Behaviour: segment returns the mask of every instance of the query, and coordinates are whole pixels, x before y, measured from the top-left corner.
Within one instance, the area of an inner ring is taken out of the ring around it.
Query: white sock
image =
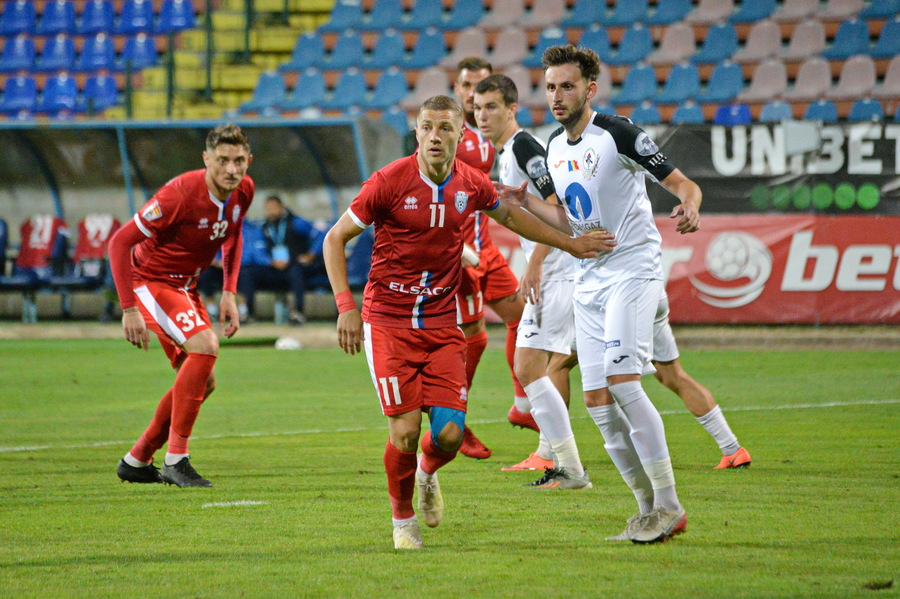
[[[136,468],[147,467],[151,462],[143,462],[138,460],[129,452],[124,456],[123,460],[129,465]]]
[[[609,405],[586,408],[603,436],[605,443],[604,447],[626,483],[633,492],[638,503],[641,514],[647,514],[652,509],[654,498],[653,486],[635,450],[630,434],[630,427],[628,421],[617,405],[614,403]]]
[[[654,492],[654,507],[661,507],[668,510],[677,511],[682,509],[675,490],[675,482],[670,458],[660,461],[643,463],[644,469],[651,481]]]
[[[544,376],[526,386],[525,390],[532,405],[532,414],[549,443],[559,466],[565,468],[577,476],[583,476],[584,472],[570,423],[568,411],[561,395],[548,376]]]
[[[669,458],[663,422],[661,416],[644,391],[639,381],[631,381],[610,386],[609,389],[631,426],[631,435],[634,447],[642,463],[661,461]]]
[[[176,464],[184,458],[189,457],[189,454],[178,454],[166,453],[165,459],[164,461],[165,465],[172,466]]]
[[[435,475],[436,477],[436,472],[431,474],[427,473],[422,469],[421,465],[423,454],[419,454],[417,464],[416,478],[419,479],[431,480]]]
[[[531,412],[532,406],[530,401],[528,397],[524,397],[514,396],[514,406],[520,413],[527,414]]]
[[[548,460],[554,459],[553,451],[549,442],[544,432],[542,430],[539,434],[539,444],[537,450],[534,452],[543,459]]]
[[[397,527],[407,523],[417,521],[417,516],[415,515],[411,517],[406,519],[400,519],[392,518],[393,527]]]
[[[740,449],[740,445],[736,437],[732,432],[718,405],[704,415],[695,418],[714,439],[721,450],[723,455],[732,455]]]

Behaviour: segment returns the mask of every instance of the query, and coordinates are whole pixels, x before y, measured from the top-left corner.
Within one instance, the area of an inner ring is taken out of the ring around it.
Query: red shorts
[[[516,293],[518,289],[518,280],[510,268],[506,260],[495,245],[490,245],[483,249],[480,255],[480,263],[478,267],[463,268],[459,291],[457,295],[458,323],[465,324],[475,322],[484,317],[484,304],[504,298]]]
[[[371,376],[384,414],[390,416],[434,406],[453,408],[465,412],[467,404],[467,384],[465,368],[466,342],[463,334],[459,328],[423,329],[394,328],[364,323],[366,354]]]
[[[174,369],[178,367],[187,355],[182,346],[189,339],[201,331],[212,328],[204,305],[195,289],[188,290],[160,282],[148,282],[134,289],[139,300],[137,304],[145,320],[148,330],[155,332]]]

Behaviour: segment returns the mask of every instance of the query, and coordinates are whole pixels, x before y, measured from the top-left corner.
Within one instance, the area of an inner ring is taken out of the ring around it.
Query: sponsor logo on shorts
[[[530,338],[539,334],[540,333],[535,332],[531,332],[524,335],[525,339]]]
[[[619,347],[621,344],[620,340],[616,340],[614,341],[610,341],[605,343],[605,348],[607,349],[615,347]]]
[[[628,355],[621,355],[619,358],[611,360],[614,362],[612,363],[618,364],[620,363],[625,359],[629,357]]]

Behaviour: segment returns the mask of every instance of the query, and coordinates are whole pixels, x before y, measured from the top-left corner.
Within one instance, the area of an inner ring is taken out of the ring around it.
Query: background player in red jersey
[[[112,237],[109,246],[110,262],[123,313],[122,323],[126,340],[138,347],[148,350],[149,330],[154,331],[177,373],[173,387],[163,396],[147,429],[118,465],[117,474],[124,481],[143,483],[164,482],[182,487],[208,487],[212,484],[196,472],[189,461],[188,440],[203,401],[213,392],[215,385],[214,367],[219,344],[195,285],[201,271],[209,266],[221,248],[223,256],[224,282],[219,314],[225,336],[231,338],[241,326],[235,298],[242,248],[241,225],[254,196],[254,184],[246,174],[252,159],[248,140],[238,126],[222,125],[209,132],[203,159],[206,168],[182,174],[165,184],[137,214]],[[153,454],[168,441],[167,454],[161,471],[152,464]]]
[[[612,249],[611,234],[600,232],[574,240],[544,224],[525,211],[500,205],[489,177],[454,158],[463,136],[463,116],[457,103],[447,96],[435,96],[424,103],[417,116],[418,153],[395,161],[372,175],[348,209],[326,236],[323,248],[326,266],[339,311],[337,327],[339,346],[350,355],[359,352],[364,341],[370,372],[384,414],[388,417],[389,439],[385,447],[384,460],[392,508],[394,546],[398,549],[418,549],[424,546],[411,498],[418,487],[418,510],[428,526],[435,527],[442,521],[444,506],[436,471],[454,458],[462,441],[468,389],[465,368],[465,339],[456,322],[455,298],[462,273],[463,224],[475,210],[487,210],[491,217],[525,237],[563,248],[578,256],[591,256]],[[347,243],[371,225],[375,227],[372,264],[361,313],[357,308],[349,289],[345,251]],[[423,411],[428,412],[431,428],[421,439],[422,458],[416,458]]]
[[[463,230],[466,250],[463,256],[465,268],[458,295],[459,321],[467,342],[467,383],[471,387],[476,370],[488,342],[484,308],[486,303],[507,325],[506,356],[514,386],[514,403],[508,414],[509,420],[515,425],[539,429],[529,412],[529,403],[525,392],[514,373],[514,359],[517,328],[524,309],[524,300],[518,292],[518,282],[507,262],[491,239],[489,218],[477,210],[466,222]],[[458,73],[454,86],[454,92],[463,109],[464,119],[464,137],[457,150],[457,158],[489,175],[494,161],[495,151],[492,143],[482,135],[476,124],[474,104],[475,88],[480,81],[492,74],[492,65],[482,58],[468,57],[457,63]],[[481,459],[490,457],[492,452],[466,427],[464,440],[460,452],[470,457]]]

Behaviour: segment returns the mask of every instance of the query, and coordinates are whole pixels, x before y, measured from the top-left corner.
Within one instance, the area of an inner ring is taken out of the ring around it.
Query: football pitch
[[[611,463],[581,401],[576,370],[570,412],[581,455],[595,486],[587,491],[538,490],[520,486],[540,474],[500,471],[535,451],[537,434],[512,428],[505,419],[512,395],[501,350],[488,349],[470,395],[469,423],[495,455],[482,462],[460,456],[440,473],[447,513],[438,529],[423,529],[425,551],[394,551],[382,455],[387,434],[363,356],[345,356],[338,350],[275,351],[271,345],[225,345],[217,363],[218,389],[202,409],[191,444],[193,465],[215,485],[211,490],[119,483],[114,467],[143,429],[173,376],[157,343],[148,356],[119,340],[0,340],[0,594],[4,597],[357,597],[374,598],[560,597],[659,598],[878,597],[892,595],[899,564],[900,351],[683,351],[685,368],[714,392],[736,436],[754,457],[747,470],[715,471],[720,455],[713,441],[673,395],[648,376],[643,384],[663,415],[680,496],[689,516],[688,532],[667,543],[649,546],[605,542],[603,537],[619,533],[635,509],[634,499]]]

